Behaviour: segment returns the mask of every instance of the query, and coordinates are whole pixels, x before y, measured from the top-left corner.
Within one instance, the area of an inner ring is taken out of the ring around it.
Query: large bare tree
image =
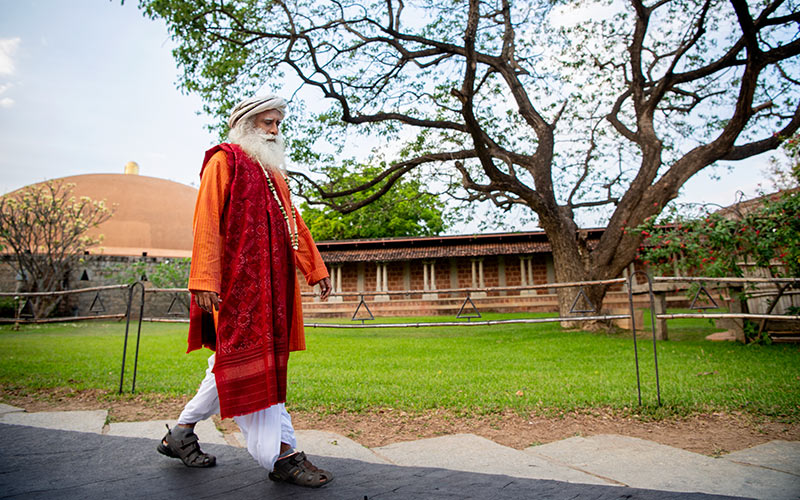
[[[634,258],[643,236],[631,230],[663,209],[693,175],[721,161],[742,160],[775,148],[800,127],[798,97],[799,15],[797,1],[765,0],[614,0],[590,2],[479,0],[360,1],[274,0],[141,0],[141,6],[150,16],[164,18],[178,46],[174,54],[184,70],[181,87],[202,96],[208,112],[224,116],[238,98],[284,77],[316,92],[317,101],[304,99],[308,111],[292,123],[293,159],[312,168],[302,183],[317,190],[319,201],[347,213],[383,195],[404,174],[417,170],[460,186],[451,194],[469,201],[487,200],[505,210],[518,206],[534,214],[551,241],[557,281],[595,280],[618,277]],[[385,145],[362,162],[385,165],[380,174],[362,185],[340,190],[342,178],[325,173],[356,149],[354,133]],[[599,242],[590,243],[576,222],[586,210],[599,210],[607,226]],[[587,292],[594,305],[601,304],[607,288],[598,286]],[[570,297],[560,296],[562,314],[569,309]],[[353,193],[365,191],[371,196],[352,198]]]

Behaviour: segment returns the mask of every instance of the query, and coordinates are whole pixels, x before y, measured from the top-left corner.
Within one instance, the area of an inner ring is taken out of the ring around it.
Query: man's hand
[[[199,290],[197,291],[193,291],[194,298],[199,307],[207,313],[212,313],[213,310],[219,310],[219,304],[221,304],[221,300],[216,292],[212,291],[203,291]]]
[[[319,285],[320,291],[320,298],[323,302],[327,300],[332,290],[330,278],[327,277],[314,284]]]

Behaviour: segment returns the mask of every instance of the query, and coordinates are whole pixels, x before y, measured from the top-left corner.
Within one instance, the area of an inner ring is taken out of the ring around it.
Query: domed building
[[[55,180],[74,184],[73,193],[76,197],[87,196],[94,200],[104,200],[107,206],[113,209],[113,216],[107,221],[87,233],[93,237],[103,236],[101,244],[90,249],[91,255],[134,256],[169,257],[190,257],[192,245],[192,220],[198,189],[176,182],[158,178],[138,175],[139,166],[134,162],[129,162],[125,167],[125,174],[89,174],[64,177]]]
[[[89,230],[87,234],[95,238],[102,236],[100,244],[88,249],[80,265],[72,269],[64,279],[63,287],[67,289],[82,288],[119,283],[131,278],[122,274],[135,263],[145,263],[148,267],[177,258],[191,258],[192,240],[192,222],[198,189],[174,181],[139,175],[139,166],[133,161],[125,165],[124,174],[89,174],[64,177],[53,180],[72,185],[71,194],[77,198],[85,196],[97,201],[102,201],[114,212],[111,217],[97,227]],[[127,292],[112,291],[102,294],[81,294],[61,303],[57,315],[72,316],[124,311]],[[14,271],[9,261],[14,256],[6,250],[0,257],[0,290],[7,291],[25,289],[24,278]],[[159,297],[149,298],[147,308],[167,310],[172,297]],[[179,284],[165,284],[165,286],[186,286]],[[4,196],[13,196],[18,190]]]

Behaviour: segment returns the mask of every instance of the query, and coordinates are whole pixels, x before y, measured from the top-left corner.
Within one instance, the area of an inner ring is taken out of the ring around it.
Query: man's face
[[[273,109],[257,114],[253,119],[253,123],[255,127],[265,134],[269,134],[275,136],[279,135],[279,127],[281,123],[281,115],[280,111]]]

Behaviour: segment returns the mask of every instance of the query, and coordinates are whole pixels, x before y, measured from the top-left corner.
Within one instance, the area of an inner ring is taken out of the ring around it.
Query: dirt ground
[[[336,432],[368,447],[457,433],[473,433],[510,447],[521,449],[574,436],[589,436],[599,434],[616,434],[641,438],[699,453],[716,456],[775,440],[800,441],[800,424],[783,422],[744,414],[719,412],[663,419],[654,421],[605,409],[557,414],[553,416],[525,416],[512,412],[482,416],[461,416],[450,411],[438,410],[410,413],[394,409],[379,410],[362,413],[321,413],[294,411],[290,409],[296,429],[312,429]],[[188,398],[171,398],[150,395],[129,397],[124,399],[108,398],[104,391],[78,391],[62,389],[23,394],[0,387],[0,401],[23,408],[30,412],[95,409],[107,409],[112,422],[141,421],[159,419],[176,419]],[[221,421],[215,417],[217,425],[224,433],[239,430],[232,420]]]

